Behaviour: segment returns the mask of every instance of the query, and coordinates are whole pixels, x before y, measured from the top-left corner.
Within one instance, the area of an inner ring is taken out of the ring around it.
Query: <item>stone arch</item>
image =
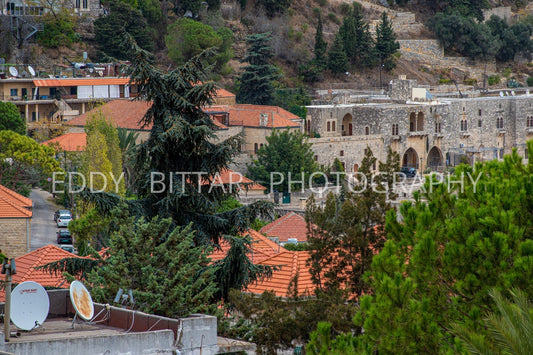
[[[435,169],[443,166],[444,165],[443,160],[443,156],[442,152],[437,146],[433,146],[429,152],[428,155],[427,161],[427,165],[430,169],[434,170]]]
[[[351,114],[349,113],[348,113],[343,117],[342,122],[342,136],[352,136],[353,134],[353,118]]]
[[[411,148],[407,149],[405,153],[403,155],[402,163],[402,167],[407,167],[418,168],[419,164],[419,156],[415,149],[411,147]]]
[[[411,132],[415,132],[416,130],[416,123],[417,125],[416,118],[416,114],[415,112],[411,112],[410,114],[409,121],[409,131]]]
[[[419,131],[423,131],[424,129],[424,113],[422,112],[418,112],[417,119],[416,130]]]

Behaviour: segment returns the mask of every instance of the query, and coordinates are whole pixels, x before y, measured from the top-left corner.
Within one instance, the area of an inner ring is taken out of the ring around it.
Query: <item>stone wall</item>
[[[347,173],[354,171],[354,163],[360,166],[366,146],[371,148],[378,160],[385,161],[389,146],[400,155],[402,165],[415,167],[424,172],[430,164],[434,168],[458,164],[460,156],[465,156],[472,160],[491,160],[510,153],[516,147],[520,155],[525,156],[526,141],[533,138],[533,128],[527,128],[527,116],[533,116],[533,96],[523,95],[522,96],[451,99],[438,102],[410,104],[368,104],[308,106],[308,117],[314,130],[324,138],[310,139],[318,162],[324,165],[331,165],[336,157],[345,164]],[[324,121],[335,121],[339,128],[348,116],[353,127],[353,136],[346,136],[339,130],[328,132],[324,129]],[[497,118],[503,118],[503,128],[497,128]],[[397,125],[397,131],[392,129]]]
[[[29,252],[31,223],[31,219],[25,218],[0,218],[0,248],[5,255],[9,258],[16,258]]]

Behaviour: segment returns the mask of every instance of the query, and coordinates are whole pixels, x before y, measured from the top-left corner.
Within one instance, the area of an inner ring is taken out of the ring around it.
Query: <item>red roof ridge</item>
[[[0,195],[0,203],[3,202],[4,204],[4,208],[0,208],[0,218],[31,218],[32,216],[32,211],[29,210],[17,204],[12,200],[3,196]],[[5,208],[5,204],[7,204],[9,209],[11,206],[11,211],[6,210]],[[7,211],[8,212],[19,212],[12,215],[8,215]]]
[[[33,207],[33,201],[25,196],[21,195],[14,191],[0,184],[0,190],[8,195],[12,198],[19,202],[22,207],[26,207],[29,208]]]

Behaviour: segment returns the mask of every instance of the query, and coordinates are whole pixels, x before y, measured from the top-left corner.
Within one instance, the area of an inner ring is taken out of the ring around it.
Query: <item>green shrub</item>
[[[490,75],[488,78],[488,85],[490,86],[501,83],[500,76],[496,74],[493,75]]]
[[[319,0],[319,4],[321,7],[325,7],[327,5],[328,1],[326,0]]]
[[[303,32],[307,32],[307,31],[309,27],[307,23],[303,23],[305,24],[302,24],[302,30]]]
[[[509,78],[510,77],[512,72],[511,68],[507,67],[508,68],[505,68],[502,75],[506,78]]]
[[[336,13],[331,12],[329,13],[328,14],[328,18],[333,22],[337,24],[340,24],[340,22],[336,15],[334,14]]]
[[[476,85],[477,83],[477,79],[472,78],[468,78],[468,79],[463,80],[463,83],[466,85]]]
[[[38,33],[38,37],[37,38],[40,45],[47,48],[56,48],[62,46],[71,47],[73,43],[77,42],[79,39],[75,31],[75,18],[65,11],[58,13],[55,17],[48,14],[42,17],[42,19],[44,26],[43,31]]]
[[[316,18],[317,17],[322,13],[322,10],[318,7],[314,7],[313,10],[313,14]]]
[[[439,80],[439,84],[448,84],[452,82],[451,79],[444,78],[440,78]]]
[[[527,78],[527,84],[529,87],[533,86],[533,76],[532,78],[531,76]]]

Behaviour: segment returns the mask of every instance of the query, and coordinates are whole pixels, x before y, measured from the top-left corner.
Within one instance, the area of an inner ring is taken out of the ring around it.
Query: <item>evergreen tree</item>
[[[314,158],[314,154],[311,149],[311,145],[307,140],[306,136],[299,132],[291,132],[287,130],[280,131],[274,130],[270,136],[266,138],[268,143],[257,152],[257,159],[252,162],[248,167],[250,177],[256,181],[279,191],[289,191],[289,173],[292,180],[301,181],[303,176],[305,187],[308,186],[310,175],[319,170]],[[304,186],[298,184],[290,188],[293,190],[301,190]],[[273,181],[271,181],[271,172],[277,172],[283,175],[273,177]],[[281,184],[273,185],[271,184],[283,179]]]
[[[26,123],[22,118],[17,108],[13,103],[9,102],[0,102],[0,130],[10,130],[19,134],[24,135],[26,134]]]
[[[274,82],[279,78],[278,69],[268,62],[273,55],[272,50],[268,43],[270,40],[270,33],[247,35],[246,40],[249,47],[244,58],[240,61],[248,63],[239,79],[240,85],[237,95],[237,101],[243,103],[262,105],[268,105],[272,103],[274,98]]]
[[[374,42],[369,30],[368,24],[363,19],[363,11],[361,5],[355,2],[354,2],[353,6],[345,17],[339,31],[342,38],[345,51],[348,58],[352,64],[357,64],[358,67],[371,67],[374,63]]]
[[[391,70],[395,67],[396,63],[394,61],[393,55],[397,52],[400,46],[397,41],[397,37],[393,30],[392,25],[388,18],[386,12],[383,12],[381,16],[381,21],[378,25],[376,31],[376,43],[375,47],[376,53],[381,65],[383,65],[386,70]]]
[[[334,74],[345,73],[348,69],[348,59],[345,51],[343,46],[343,42],[341,36],[337,34],[334,41],[333,45],[330,49],[328,53],[328,67]]]
[[[344,288],[348,291],[348,295],[359,297],[370,290],[368,284],[364,283],[362,277],[370,268],[374,254],[381,249],[385,241],[385,235],[383,226],[385,222],[385,214],[391,207],[386,202],[386,195],[371,187],[372,176],[371,169],[376,163],[376,159],[368,147],[362,162],[359,172],[365,175],[367,182],[362,177],[352,191],[345,191],[343,195],[329,195],[323,208],[311,202],[307,204],[306,219],[308,223],[308,239],[311,256],[310,270],[316,287],[325,291],[332,289]],[[311,226],[315,224],[317,228]]]
[[[118,226],[118,230],[112,235],[107,258],[101,260],[101,265],[91,271],[86,281],[92,286],[91,293],[95,300],[104,303],[111,303],[119,288],[133,291],[136,308],[144,312],[175,318],[184,317],[196,312],[213,312],[215,305],[208,305],[216,289],[214,278],[215,268],[207,266],[210,261],[204,251],[204,246],[193,246],[194,234],[190,226],[173,228],[171,219],[161,219],[157,217],[148,222],[128,216],[126,205],[122,204],[112,211],[113,220]]]
[[[322,67],[326,66],[326,54],[327,44],[323,36],[323,28],[322,17],[320,13],[318,16],[318,23],[316,31],[315,40],[315,45],[314,50],[315,56],[314,60],[316,64]]]

